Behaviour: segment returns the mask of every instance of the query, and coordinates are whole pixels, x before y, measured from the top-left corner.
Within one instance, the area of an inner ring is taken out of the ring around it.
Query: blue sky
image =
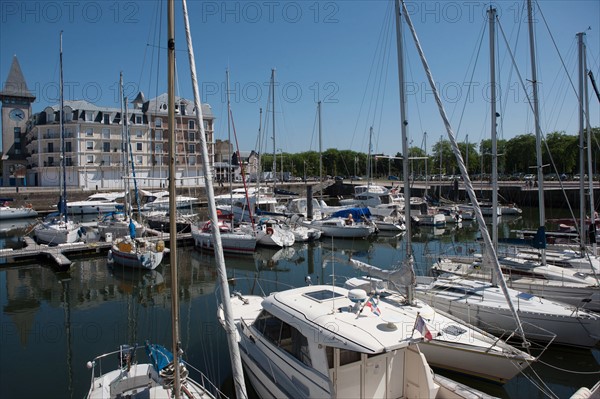
[[[316,100],[322,100],[322,147],[368,152],[369,126],[373,126],[373,152],[391,154],[401,151],[395,32],[390,13],[391,1],[188,1],[202,100],[210,104],[217,119],[216,139],[227,139],[225,91],[225,69],[230,67],[233,115],[241,150],[257,149],[260,107],[266,112],[271,69],[276,68],[276,147],[285,153],[318,150],[316,122]],[[166,25],[164,1],[16,1],[6,0],[0,3],[0,78],[4,84],[14,53],[18,58],[30,90],[37,96],[34,113],[57,101],[59,31],[63,30],[65,91],[67,99],[84,99],[102,106],[118,106],[117,85],[119,72],[123,71],[130,96],[142,89],[148,99],[166,91],[166,54],[164,50]],[[459,141],[477,142],[489,137],[489,51],[485,11],[490,3],[473,1],[427,1],[408,3],[410,13]],[[578,128],[577,101],[559,57],[563,59],[576,88],[576,32],[586,31],[588,65],[600,82],[600,2],[593,0],[550,0],[537,2],[543,14],[537,14],[535,23],[543,132],[562,131],[575,135]],[[446,136],[412,40],[405,29],[408,90],[409,138],[413,146],[422,146],[425,131],[428,148]],[[498,37],[498,72],[500,88],[500,137],[507,139],[533,130],[531,113],[502,38]],[[502,1],[494,3],[523,80],[531,77],[524,1]],[[180,3],[176,1],[178,94],[192,99]],[[600,126],[600,106],[595,99],[591,100],[591,126]],[[261,150],[273,152],[271,139]],[[272,137],[270,120],[266,136]]]

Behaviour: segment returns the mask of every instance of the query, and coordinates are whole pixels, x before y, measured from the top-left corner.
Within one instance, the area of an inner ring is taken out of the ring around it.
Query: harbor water
[[[100,354],[117,350],[120,344],[142,344],[147,340],[169,346],[171,341],[171,299],[170,265],[167,258],[154,272],[126,270],[108,265],[105,254],[70,259],[74,262],[67,272],[55,272],[49,262],[0,264],[0,398],[83,398],[89,389],[91,375],[85,364]],[[343,260],[351,257],[387,270],[403,262],[406,244],[403,236],[380,235],[368,240],[325,239],[280,250],[259,248],[253,256],[225,257],[231,289],[246,294],[266,294],[305,284],[306,276],[310,276],[313,283],[343,283],[344,279],[358,274]],[[228,350],[225,335],[216,317],[218,298],[214,257],[210,253],[197,251],[192,244],[181,244],[179,248],[179,284],[181,335],[186,360],[205,374],[226,393],[233,397]],[[600,377],[600,348],[584,349],[551,346],[533,366],[504,385],[490,383],[457,374],[439,372],[495,396],[507,398],[546,398],[550,392],[560,398],[567,398],[582,386],[591,387]],[[468,252],[475,244],[478,234],[476,224],[463,223],[461,229],[450,225],[446,229],[416,228],[412,240],[418,274],[427,274],[433,258],[447,253]],[[507,236],[513,229],[536,229],[536,208],[528,208],[520,217],[502,218],[499,237]],[[2,236],[0,240],[0,248],[19,247],[19,236]],[[564,217],[556,211],[548,217]],[[105,366],[115,368],[116,360]]]

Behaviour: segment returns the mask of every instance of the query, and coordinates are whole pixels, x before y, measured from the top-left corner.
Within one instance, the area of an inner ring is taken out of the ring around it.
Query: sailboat
[[[102,218],[98,222],[97,228],[101,239],[110,242],[114,239],[123,237],[131,234],[132,222],[134,230],[134,237],[141,237],[145,232],[146,227],[141,223],[132,217],[132,204],[130,200],[130,181],[129,176],[130,164],[127,158],[131,153],[127,116],[125,110],[125,101],[123,97],[121,99],[122,131],[122,162],[125,166],[124,174],[128,177],[123,179],[125,191],[122,193],[115,193],[113,199],[120,198],[124,198],[124,204],[118,204],[123,210],[118,212],[114,210],[102,215]],[[94,194],[89,198],[110,198],[100,194]],[[120,77],[120,88],[122,96],[123,76],[121,72]],[[136,199],[137,197],[137,186],[136,189]],[[96,195],[100,195],[100,197],[95,197]],[[135,175],[133,181],[135,182]]]
[[[140,347],[121,346],[118,351],[100,356],[87,364],[92,370],[92,380],[88,398],[173,398],[179,399],[184,396],[188,398],[216,398],[211,391],[217,388],[207,385],[210,381],[202,374],[202,384],[187,377],[189,373],[184,362],[180,357],[182,352],[179,334],[179,305],[176,239],[175,166],[173,161],[170,165],[169,181],[170,203],[170,215],[172,222],[170,226],[171,242],[171,256],[172,305],[172,352],[163,346],[146,342],[145,346],[147,355],[151,361],[147,363],[137,363],[136,352]],[[174,54],[175,50],[174,39],[174,0],[168,0],[168,7],[168,73],[169,77],[168,82],[170,147],[169,152],[172,158],[175,153],[175,141],[174,126],[175,122],[174,79]],[[96,376],[95,371],[102,373],[101,362],[105,357],[118,355],[118,369]],[[187,8],[184,0],[184,12],[187,26]],[[217,390],[219,397],[224,396]],[[197,106],[197,115],[201,112]]]
[[[548,254],[546,250],[545,233],[545,215],[541,147],[541,137],[538,106],[533,27],[532,17],[533,11],[531,1],[528,1],[529,27],[530,44],[532,61],[533,107],[536,135],[536,141],[538,172],[538,178],[539,214],[540,226],[537,237],[531,241],[540,249],[536,259],[527,253],[505,254],[497,257],[502,269],[509,277],[508,282],[513,289],[526,292],[530,294],[569,304],[578,308],[584,308],[588,310],[600,311],[600,285],[596,270],[600,264],[598,260],[582,251],[580,256],[575,256],[571,251],[570,256],[565,252],[551,256],[554,262],[560,261],[570,267],[566,268],[548,264]],[[485,253],[478,259],[444,259],[437,262],[433,268],[439,273],[449,273],[472,279],[480,279],[490,275],[488,268],[489,258]],[[497,228],[497,221],[494,215],[493,223],[494,227],[494,248],[498,249]],[[494,183],[493,205],[497,207],[497,187]],[[586,266],[585,271],[574,267],[574,265]],[[585,206],[583,199],[580,206],[582,210]],[[495,129],[495,121],[493,121],[492,128]],[[497,153],[493,147],[492,154]],[[494,109],[491,115],[496,115]]]
[[[62,58],[62,30],[60,36],[60,107],[59,112],[61,147],[61,156],[59,178],[59,184],[60,196],[58,206],[58,215],[54,214],[50,215],[34,229],[34,233],[38,242],[54,245],[72,243],[78,240],[80,236],[80,225],[69,219],[67,214],[66,169],[64,119],[63,67]]]
[[[527,337],[546,342],[557,342],[567,345],[594,346],[600,338],[600,315],[560,303],[508,288],[508,285],[504,278],[494,244],[485,225],[472,184],[443,108],[439,106],[440,113],[445,123],[470,199],[475,206],[475,211],[480,230],[485,246],[486,262],[492,269],[492,283],[477,281],[469,281],[459,277],[449,277],[443,276],[435,280],[421,280],[416,288],[418,297],[432,305],[449,312],[463,320],[493,333],[502,333],[515,330],[516,334],[522,337],[525,345]],[[494,26],[496,18],[495,9],[491,8],[488,12],[490,27],[491,78],[493,83],[494,75]],[[492,115],[495,115],[495,83],[490,84],[492,91]],[[496,123],[495,117],[492,117],[492,136],[494,139]],[[449,262],[443,270],[450,270],[457,265]],[[497,241],[497,230],[493,229],[494,241]],[[433,78],[427,74],[432,86]],[[437,90],[432,87],[437,100]],[[546,331],[540,334],[540,328]],[[426,64],[423,56],[421,61]],[[505,297],[502,301],[500,294]],[[519,305],[515,308],[514,303]]]
[[[108,253],[108,260],[119,265],[135,268],[139,268],[149,270],[154,270],[162,261],[164,255],[165,249],[164,241],[160,240],[156,242],[145,237],[137,237],[137,229],[140,223],[135,223],[132,216],[132,204],[129,202],[130,196],[126,194],[126,205],[127,217],[126,222],[129,227],[129,234],[115,239],[111,248]],[[122,104],[124,104],[123,131],[128,143],[129,143],[129,133],[127,115],[127,97],[122,97]],[[129,156],[130,150],[129,145],[126,152]],[[175,237],[173,234],[171,241],[172,243]],[[128,165],[130,160],[128,158],[126,164]],[[127,167],[127,176],[129,173],[129,168]],[[133,178],[135,184],[135,172]],[[136,186],[136,196],[137,194],[137,184]],[[128,186],[128,178],[126,183]]]
[[[419,345],[420,350],[426,357],[430,365],[452,370],[486,379],[504,383],[529,366],[536,358],[527,353],[515,348],[503,341],[462,321],[456,317],[442,311],[433,303],[427,304],[421,300],[415,299],[415,276],[412,243],[412,226],[407,222],[405,261],[398,270],[386,271],[354,259],[348,260],[353,267],[368,274],[368,277],[354,277],[345,282],[345,287],[349,289],[363,289],[381,302],[396,306],[399,310],[416,318],[420,315],[429,330],[438,332],[432,338]],[[410,198],[411,189],[409,179],[409,151],[407,134],[406,105],[402,42],[399,33],[398,38],[398,60],[399,70],[403,163],[403,181],[405,197]],[[404,209],[406,220],[410,218],[411,209],[407,205]],[[406,287],[406,295],[399,292],[402,287]],[[385,321],[387,316],[382,313],[382,317]]]
[[[258,395],[263,398],[335,398],[352,397],[371,398],[375,397],[398,398],[475,397],[482,394],[471,390],[449,392],[449,387],[458,385],[438,378],[431,372],[428,361],[420,348],[423,341],[432,339],[432,335],[418,310],[406,312],[403,306],[376,298],[364,290],[322,285],[309,286],[281,291],[264,298],[253,295],[236,294],[233,305],[242,357]],[[399,1],[396,1],[397,33],[401,44]],[[406,143],[406,133],[403,129],[403,138]]]
[[[232,212],[229,216],[228,220],[218,219],[217,224],[210,221],[204,221],[201,225],[194,223],[191,227],[191,231],[196,247],[203,249],[215,250],[214,241],[215,237],[212,229],[219,229],[221,238],[223,252],[238,254],[250,254],[254,252],[256,247],[257,241],[255,234],[251,232],[244,231],[239,228],[234,226],[235,213]],[[230,131],[231,121],[230,122],[231,114],[229,92],[229,71],[227,71],[227,100],[228,122],[228,131]],[[248,198],[247,190],[244,182],[244,190],[243,195],[240,193],[237,199]],[[231,209],[234,209],[233,192],[229,196]],[[231,138],[228,142],[231,143]]]

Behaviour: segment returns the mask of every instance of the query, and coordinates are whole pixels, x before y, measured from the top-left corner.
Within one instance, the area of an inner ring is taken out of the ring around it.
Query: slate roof
[[[29,91],[16,55],[14,55],[9,73],[4,85],[3,89],[0,93],[0,97],[20,97],[30,99],[32,102],[36,97]]]

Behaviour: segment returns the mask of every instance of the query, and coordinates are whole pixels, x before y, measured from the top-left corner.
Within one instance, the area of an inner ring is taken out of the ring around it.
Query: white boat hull
[[[256,239],[252,235],[243,233],[231,232],[221,232],[221,239],[223,251],[227,253],[238,254],[250,254],[254,253],[256,246]],[[212,233],[210,231],[206,232],[200,230],[196,225],[192,225],[192,235],[196,247],[209,250],[214,250]]]
[[[80,237],[79,232],[79,225],[69,221],[65,224],[64,222],[51,223],[42,223],[35,228],[34,232],[36,239],[39,243],[54,245],[69,243],[73,243],[79,240]]]
[[[26,218],[37,217],[38,213],[34,209],[26,207],[14,208],[6,206],[0,206],[0,220],[17,219],[22,218]]]
[[[146,270],[154,270],[162,261],[164,254],[164,247],[160,249],[160,245],[164,246],[164,244],[156,245],[145,241],[143,246],[138,243],[141,241],[135,241],[139,244],[134,244],[130,241],[121,240],[117,240],[109,251],[108,258],[109,262],[113,262],[121,266]]]

